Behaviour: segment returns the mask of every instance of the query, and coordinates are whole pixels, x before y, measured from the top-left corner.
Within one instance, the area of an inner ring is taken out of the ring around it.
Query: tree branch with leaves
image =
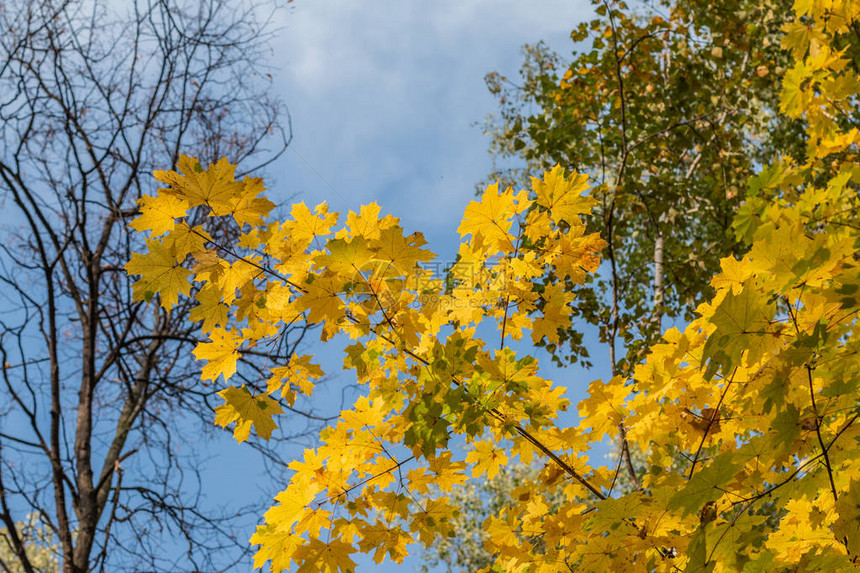
[[[414,541],[427,546],[453,534],[458,508],[450,497],[463,483],[494,476],[512,460],[539,464],[541,470],[484,523],[484,546],[494,560],[484,571],[726,570],[843,571],[857,569],[860,505],[857,317],[859,309],[857,133],[852,124],[858,81],[853,61],[860,3],[798,2],[782,39],[794,59],[779,97],[781,113],[807,124],[803,158],[778,158],[753,178],[731,228],[735,238],[749,247],[740,256],[723,256],[694,318],[683,330],[671,328],[630,371],[591,383],[576,426],[560,426],[558,415],[569,407],[564,388],[539,375],[538,360],[486,335],[495,326],[506,340],[553,344],[570,328],[576,286],[597,269],[605,243],[583,220],[598,203],[584,175],[555,166],[523,191],[491,185],[464,209],[458,260],[447,277],[438,277],[420,265],[434,260],[420,233],[407,233],[375,204],[347,214],[345,224],[324,203],[312,209],[298,203],[286,220],[273,219],[254,182],[237,180],[227,160],[205,166],[192,157],[180,157],[179,170],[156,174],[165,185],[149,208],[177,201],[238,223],[252,203],[255,218],[232,244],[178,242],[192,227],[181,212],[170,213],[163,230],[148,226],[147,250],[135,253],[125,269],[139,276],[135,292],[143,299],[158,291],[162,305],[178,304],[192,288],[213,288],[228,312],[212,316],[196,355],[206,361],[203,378],[232,380],[244,351],[281,338],[284,326],[299,320],[321,325],[321,340],[348,339],[343,364],[354,371],[365,392],[320,434],[320,444],[289,465],[294,473],[250,541],[258,547],[254,565],[269,563],[273,570],[353,571],[358,551],[400,563]],[[220,393],[239,442],[251,427],[266,435],[275,424],[274,395],[289,396],[294,386],[311,391],[318,373],[269,371],[256,371],[261,389],[229,387]],[[647,457],[640,490],[615,490],[618,469],[595,464],[588,455],[607,436],[617,440],[623,427],[626,439]]]

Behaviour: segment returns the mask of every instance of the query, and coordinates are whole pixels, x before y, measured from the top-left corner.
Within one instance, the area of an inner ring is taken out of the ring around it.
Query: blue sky
[[[589,0],[441,0],[431,3],[383,1],[361,3],[344,0],[296,0],[282,15],[271,61],[275,93],[290,106],[294,136],[292,148],[270,168],[267,186],[274,201],[301,200],[310,205],[326,200],[332,210],[344,212],[374,201],[399,218],[406,232],[422,231],[441,261],[452,258],[458,239],[456,229],[466,204],[473,198],[475,184],[485,178],[491,167],[486,138],[479,125],[497,106],[484,84],[484,74],[495,70],[514,79],[521,61],[520,46],[541,40],[564,55],[573,47],[568,35],[576,24],[593,16]],[[261,472],[250,452],[237,453],[233,445],[213,457],[232,460],[228,466],[222,465],[216,491],[235,493]],[[594,352],[597,368],[590,373],[548,369],[545,374],[572,388],[571,399],[579,401],[589,380],[606,374],[599,366],[602,352]],[[410,571],[421,562],[414,555],[401,566],[361,560],[358,571]],[[320,358],[327,373],[339,370],[341,363],[336,351],[311,347],[306,350]]]
[[[495,110],[495,102],[484,86],[484,74],[496,70],[515,78],[519,66],[521,45],[541,39],[560,51],[570,51],[569,33],[576,23],[591,16],[588,0],[501,1],[497,0],[443,0],[431,3],[383,1],[362,4],[345,0],[295,1],[284,15],[283,28],[274,46],[275,92],[283,97],[291,111],[295,136],[292,148],[272,170],[278,184],[270,186],[275,194],[297,193],[308,203],[327,200],[333,209],[342,210],[375,200],[402,219],[405,229],[418,228],[434,239],[451,236],[476,183],[485,177],[490,167],[486,138],[475,124]]]

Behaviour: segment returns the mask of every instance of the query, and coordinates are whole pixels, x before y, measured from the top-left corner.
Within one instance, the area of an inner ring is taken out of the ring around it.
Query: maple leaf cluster
[[[451,491],[468,480],[492,477],[511,460],[541,461],[543,469],[484,524],[495,571],[836,571],[856,569],[860,547],[860,378],[860,338],[856,333],[860,296],[857,133],[842,116],[856,101],[856,75],[841,45],[852,40],[860,9],[859,1],[806,0],[796,3],[797,20],[787,28],[784,42],[797,62],[786,75],[782,112],[808,120],[808,154],[803,162],[782,158],[759,175],[735,221],[735,232],[751,246],[742,258],[726,257],[710,285],[716,294],[697,308],[698,317],[682,330],[671,328],[630,376],[592,382],[575,427],[560,427],[557,414],[568,408],[566,389],[540,376],[537,359],[507,349],[506,340],[557,341],[560,329],[570,328],[572,287],[597,269],[604,244],[580,219],[593,207],[586,176],[555,167],[520,192],[492,185],[465,209],[457,261],[446,276],[435,276],[425,266],[435,258],[420,233],[408,234],[375,203],[348,214],[344,222],[325,205],[293,205],[289,219],[273,220],[259,179],[234,180],[234,166],[223,160],[204,169],[195,158],[181,157],[177,171],[155,173],[166,187],[143,201],[134,229],[150,233],[145,253],[135,254],[126,269],[139,276],[134,296],[170,307],[183,295],[198,302],[193,316],[209,339],[195,350],[206,380],[231,379],[243,350],[264,349],[297,321],[320,325],[321,340],[348,336],[343,367],[353,370],[365,393],[320,435],[320,445],[289,465],[294,473],[250,541],[258,547],[255,568],[268,562],[274,571],[352,571],[357,551],[401,563],[411,544],[453,535]],[[311,394],[323,371],[306,356],[294,356],[289,364],[261,374],[260,389],[226,387],[214,421],[234,427],[235,438],[269,437],[284,403]],[[645,451],[647,463],[640,487],[624,495],[614,490],[618,468],[591,464],[587,452],[608,435]],[[235,244],[217,244],[202,230],[185,223],[190,208],[201,208],[243,230]],[[499,341],[491,346],[475,334],[484,325],[496,325]]]

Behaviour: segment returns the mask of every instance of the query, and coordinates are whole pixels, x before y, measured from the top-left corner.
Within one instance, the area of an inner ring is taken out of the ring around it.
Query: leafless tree
[[[247,569],[247,532],[235,537],[235,507],[218,514],[205,511],[200,502],[199,456],[179,448],[184,436],[211,427],[213,387],[202,385],[190,352],[196,342],[187,302],[169,312],[131,300],[131,281],[121,268],[142,240],[125,230],[140,196],[155,190],[151,170],[170,168],[183,152],[207,162],[225,155],[247,172],[261,169],[285,150],[291,136],[285,106],[267,96],[269,81],[259,63],[265,60],[274,6],[251,0],[4,0],[0,1],[0,218],[5,231],[0,254],[0,522],[17,563],[0,563],[4,571],[37,571],[17,524],[34,511],[55,538],[63,573],[112,570],[158,571]],[[304,332],[287,332],[266,360],[287,360]],[[222,238],[236,229],[210,228],[210,232]],[[279,462],[272,450],[258,446],[270,462]]]

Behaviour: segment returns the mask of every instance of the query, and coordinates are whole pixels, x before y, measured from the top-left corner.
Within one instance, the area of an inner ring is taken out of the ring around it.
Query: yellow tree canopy
[[[569,407],[565,388],[540,376],[537,359],[509,349],[510,340],[553,341],[570,323],[570,286],[596,270],[604,241],[586,231],[580,218],[591,208],[586,176],[555,167],[525,190],[490,188],[464,209],[458,260],[447,277],[436,276],[421,265],[435,260],[421,233],[408,233],[374,204],[347,214],[345,222],[325,205],[295,205],[286,220],[273,220],[259,179],[234,180],[234,167],[224,160],[205,168],[194,158],[182,157],[177,171],[155,173],[166,187],[143,201],[135,229],[149,234],[146,252],[134,255],[126,270],[139,276],[135,296],[171,307],[183,295],[199,302],[194,316],[210,339],[197,347],[204,379],[229,381],[244,350],[265,348],[296,320],[319,324],[324,342],[339,334],[349,338],[343,366],[354,371],[365,393],[320,435],[320,444],[290,465],[294,473],[250,541],[258,547],[254,566],[269,564],[273,571],[352,571],[357,551],[400,563],[412,544],[452,535],[450,493],[468,480],[491,476],[513,459],[542,461],[544,470],[485,525],[496,571],[547,573],[561,571],[855,571],[860,551],[860,341],[856,331],[860,297],[857,131],[852,125],[858,81],[852,60],[860,1],[798,0],[783,41],[797,61],[786,74],[781,111],[808,123],[808,154],[803,162],[780,158],[756,179],[736,221],[736,230],[751,246],[743,258],[727,258],[711,283],[715,293],[685,330],[670,329],[630,377],[592,383],[575,427],[558,425],[558,414]],[[236,440],[271,435],[282,400],[291,405],[298,393],[309,395],[323,371],[306,356],[296,356],[288,367],[261,373],[258,388],[226,387],[215,423],[235,426]],[[592,465],[587,452],[606,436],[629,441],[648,455],[640,489],[621,495],[613,488],[619,468]],[[234,244],[219,244],[184,220],[190,208],[204,209],[243,230]],[[493,341],[475,336],[482,323],[497,326]]]

